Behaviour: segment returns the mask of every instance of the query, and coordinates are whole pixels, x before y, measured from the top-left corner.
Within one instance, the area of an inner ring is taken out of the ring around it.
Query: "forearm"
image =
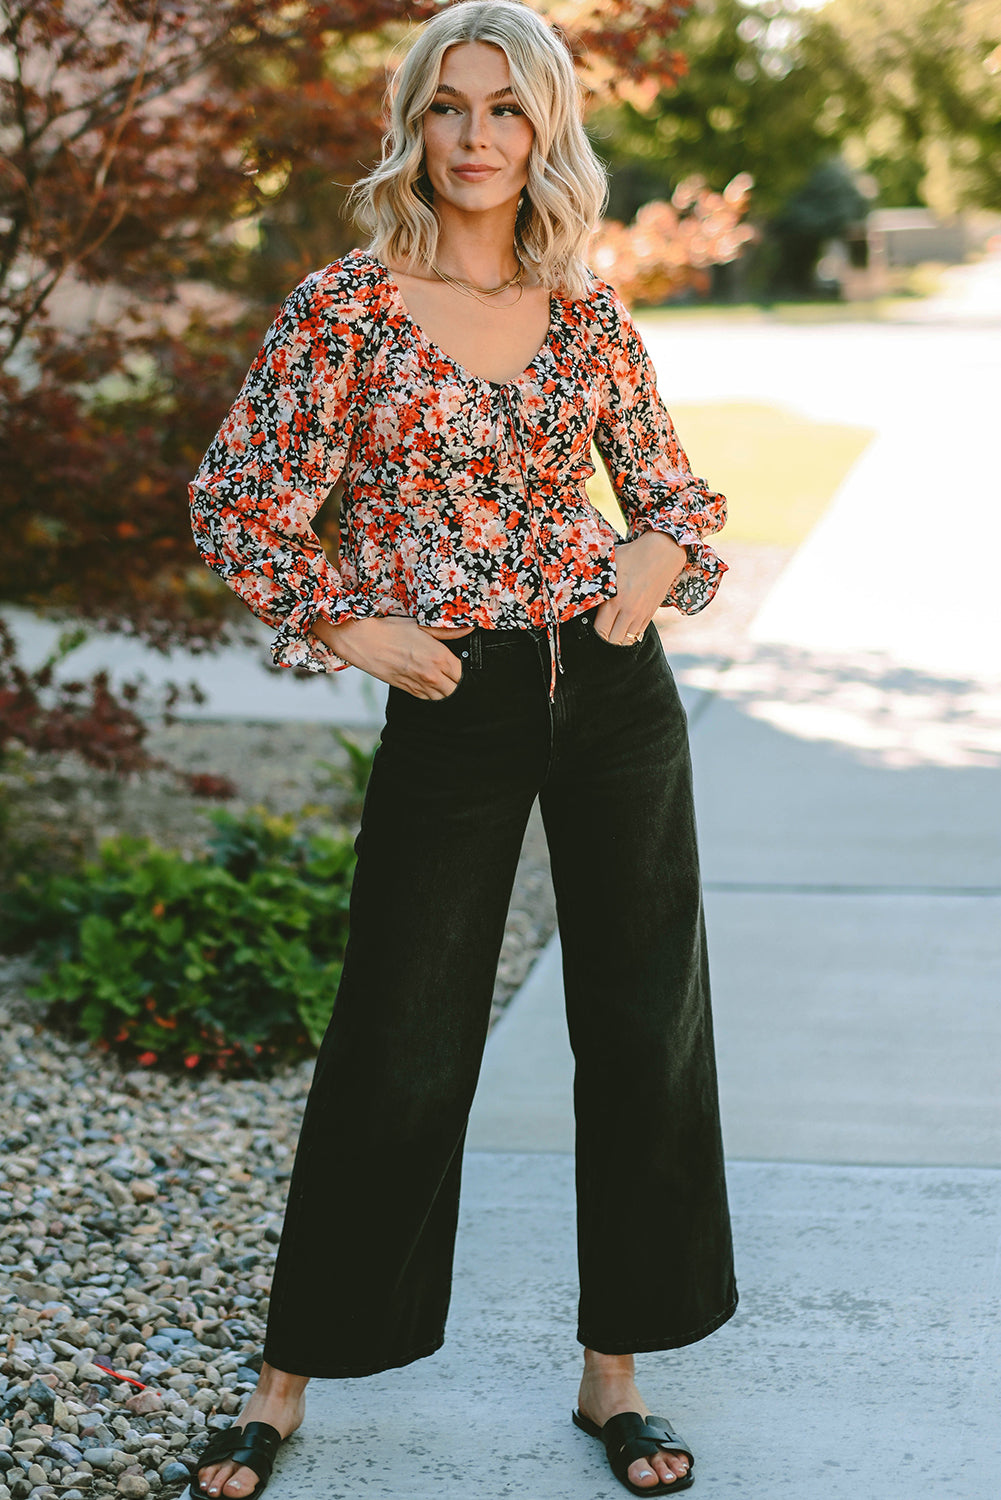
[[[310,632],[331,649],[339,654],[339,644],[343,639],[344,631],[349,628],[351,621],[335,626],[324,615],[319,613],[313,621],[310,627]]]

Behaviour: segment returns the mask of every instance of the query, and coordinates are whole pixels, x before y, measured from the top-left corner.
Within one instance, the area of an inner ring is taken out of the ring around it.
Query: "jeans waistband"
[[[592,628],[593,616],[600,605],[596,604],[556,626],[501,627],[497,628],[477,626],[468,635],[454,638],[443,638],[443,644],[476,671],[482,666],[484,653],[493,650],[511,650],[528,643],[534,644],[542,640],[550,641],[549,651],[557,654],[551,665],[553,674],[562,669],[558,653],[559,635],[581,636]],[[550,696],[556,683],[554,678],[550,682]],[[557,633],[554,641],[550,631]]]
[[[476,633],[479,637],[481,645],[487,647],[491,644],[513,643],[523,638],[542,639],[547,636],[547,626],[537,626],[492,628],[488,627],[477,627]],[[579,634],[588,628],[600,604],[596,604],[586,610],[560,623],[560,631],[564,634]]]

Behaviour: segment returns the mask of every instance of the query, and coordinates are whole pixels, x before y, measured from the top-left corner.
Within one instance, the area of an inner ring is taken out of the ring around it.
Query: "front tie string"
[[[535,549],[546,616],[547,639],[551,661],[551,674],[549,690],[550,702],[555,698],[556,672],[563,673],[560,640],[560,624],[559,615],[549,589],[542,563],[541,545],[535,521],[535,516],[524,459],[523,447],[520,441],[516,419],[509,388],[505,385],[500,391],[506,406],[513,447],[518,458],[524,496],[530,531]]]

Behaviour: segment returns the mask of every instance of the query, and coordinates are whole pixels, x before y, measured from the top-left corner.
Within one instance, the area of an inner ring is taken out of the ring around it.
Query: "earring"
[[[520,211],[524,203],[525,199],[524,191],[522,190],[519,195],[517,206],[517,210]]]

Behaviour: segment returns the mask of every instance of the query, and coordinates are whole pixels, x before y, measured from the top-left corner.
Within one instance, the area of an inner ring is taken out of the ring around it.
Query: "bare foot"
[[[280,1371],[264,1362],[257,1385],[240,1414],[235,1418],[234,1425],[243,1428],[250,1421],[268,1422],[285,1438],[300,1426],[305,1414],[305,1389],[309,1377],[300,1377]],[[259,1476],[250,1468],[227,1461],[198,1470],[198,1484],[209,1494],[224,1497],[240,1497],[248,1495],[258,1484]]]
[[[635,1384],[633,1355],[610,1356],[584,1349],[584,1369],[578,1397],[578,1410],[601,1427],[611,1416],[626,1412],[636,1412],[645,1417],[650,1414],[650,1409]],[[655,1487],[659,1482],[672,1483],[688,1474],[689,1463],[685,1456],[658,1452],[650,1457],[635,1460],[627,1470],[628,1478],[639,1487]]]

